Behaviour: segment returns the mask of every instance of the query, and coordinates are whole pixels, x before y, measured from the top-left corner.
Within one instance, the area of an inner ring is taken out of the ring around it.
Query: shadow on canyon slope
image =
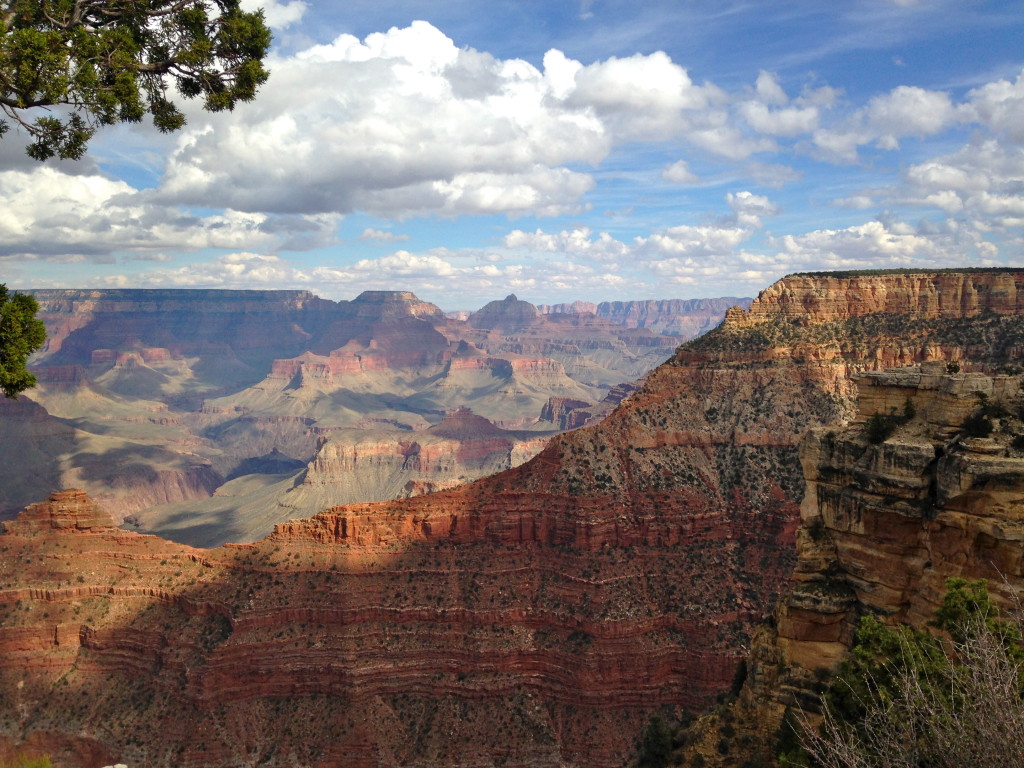
[[[504,517],[524,496],[508,491],[488,500],[447,493],[420,498],[398,514],[388,505],[363,505],[352,515],[287,526],[267,541],[203,551],[131,533],[48,534],[38,541],[1,539],[34,549],[26,569],[6,576],[36,589],[18,604],[5,603],[0,701],[5,733],[23,738],[33,731],[60,731],[102,742],[121,763],[149,766],[304,765],[327,768],[389,764],[551,766],[570,761],[598,766],[620,765],[650,712],[697,710],[730,683],[763,587],[755,575],[769,557],[788,557],[760,522],[763,536],[743,543],[738,531],[759,528],[755,518],[722,500],[723,516],[693,521],[698,530],[717,529],[690,552],[643,522],[618,522],[636,529],[618,546],[579,547],[566,523],[583,513],[573,498],[535,499],[531,507]],[[774,524],[787,527],[793,516],[779,514]],[[9,643],[32,651],[20,657]]]
[[[63,467],[61,458],[74,454],[78,441],[75,429],[49,414],[42,406],[23,396],[14,401],[0,396],[0,462],[5,468],[6,481],[0,484],[0,519],[13,519],[26,505],[39,500],[39,489],[55,490],[62,487]]]

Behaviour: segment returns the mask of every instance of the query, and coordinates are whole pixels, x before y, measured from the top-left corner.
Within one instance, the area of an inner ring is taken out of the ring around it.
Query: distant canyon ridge
[[[58,488],[81,488],[114,512],[117,522],[196,546],[252,541],[269,533],[275,524],[337,504],[410,497],[448,488],[519,465],[538,453],[554,434],[600,420],[683,342],[716,326],[731,306],[749,307],[749,297],[569,304],[537,307],[512,295],[471,312],[448,313],[406,291],[368,291],[349,301],[329,301],[305,291],[142,290],[35,290],[49,339],[31,363],[40,385],[16,401],[0,400],[0,418],[6,438],[0,448],[0,520]]]

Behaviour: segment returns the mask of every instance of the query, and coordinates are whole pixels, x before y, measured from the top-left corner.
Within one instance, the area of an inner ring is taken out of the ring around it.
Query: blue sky
[[[104,130],[81,162],[31,162],[14,130],[0,141],[0,280],[13,287],[159,287],[304,288],[329,298],[352,298],[364,289],[406,289],[447,309],[473,308],[512,292],[533,302],[751,295],[788,272],[824,269],[1024,265],[1024,2],[913,0],[682,2],[448,0],[444,2],[307,2],[270,0],[261,4],[276,32],[271,77],[255,101],[228,115],[210,115],[188,105],[189,125],[165,137],[146,124]]]

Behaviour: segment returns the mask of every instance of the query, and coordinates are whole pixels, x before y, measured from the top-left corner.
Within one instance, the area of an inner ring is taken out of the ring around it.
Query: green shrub
[[[865,431],[869,441],[872,444],[879,444],[885,442],[893,433],[897,425],[897,420],[893,417],[884,415],[876,412],[865,422]]]
[[[52,768],[51,760],[49,756],[31,757],[20,755],[15,758],[13,762],[7,763],[0,763],[0,768]]]
[[[906,421],[910,421],[915,417],[917,412],[916,407],[913,401],[910,397],[907,397],[904,404],[903,411],[903,417]]]
[[[987,437],[992,433],[993,427],[992,421],[985,415],[984,411],[980,410],[970,416],[963,422],[962,427],[965,434],[970,437]]]
[[[841,664],[835,681],[823,699],[824,722],[819,730],[800,723],[795,732],[800,744],[793,757],[813,756],[810,763],[821,768],[874,768],[878,766],[906,766],[910,768],[1001,768],[1024,765],[1024,686],[1024,646],[1019,622],[1002,620],[989,598],[984,580],[948,579],[946,596],[931,625],[949,634],[934,634],[904,625],[888,627],[871,616],[862,617],[851,657]],[[779,746],[792,746],[793,735],[782,733]],[[780,756],[779,766],[801,765]]]
[[[667,765],[672,746],[671,734],[667,725],[662,717],[654,714],[650,719],[646,728],[641,736],[639,745],[637,765],[641,768],[663,768]]]

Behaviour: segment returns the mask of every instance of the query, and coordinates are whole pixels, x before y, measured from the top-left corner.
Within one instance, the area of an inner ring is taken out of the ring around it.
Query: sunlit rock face
[[[751,317],[762,318],[781,314],[790,317],[802,317],[812,322],[827,322],[879,313],[906,314],[925,319],[975,317],[987,312],[1003,315],[1016,315],[1024,311],[1024,281],[1019,270],[943,270],[887,274],[870,274],[835,277],[825,273],[790,276],[763,291],[751,308]]]
[[[944,599],[947,578],[986,579],[995,603],[1012,609],[1024,584],[1024,457],[1017,436],[1024,435],[1022,379],[1021,375],[989,375],[978,372],[949,372],[944,361],[910,367],[862,374],[854,378],[859,393],[857,414],[847,427],[812,429],[804,438],[800,451],[807,487],[802,507],[803,526],[798,532],[794,587],[776,606],[771,624],[758,629],[748,661],[748,682],[729,712],[733,730],[757,737],[733,760],[773,754],[777,730],[788,707],[816,713],[821,682],[852,649],[858,618],[870,612],[885,621],[926,628]],[[714,717],[703,724],[696,750],[707,754],[713,763],[730,764],[713,755],[721,722]],[[865,424],[877,414],[896,417],[898,424],[886,439],[873,443]],[[971,437],[964,422],[984,407],[993,415],[991,435]]]
[[[826,487],[825,471],[805,476],[806,465],[853,460],[857,439],[830,424],[857,418],[855,374],[883,369],[890,363],[959,360],[967,376],[1005,363],[1022,324],[1017,314],[932,318],[909,312],[817,321],[756,308],[732,312],[723,327],[682,348],[599,424],[557,436],[531,462],[466,486],[398,501],[340,506],[278,525],[270,537],[254,543],[200,551],[152,537],[98,527],[15,529],[0,538],[0,732],[9,740],[53,744],[68,765],[87,765],[87,750],[100,748],[127,765],[229,767],[246,761],[271,765],[621,765],[652,711],[701,710],[729,687],[758,624],[792,582],[842,551],[860,552],[876,528],[872,501],[846,523],[847,539],[795,544],[805,489]],[[862,474],[872,483],[905,483],[907,509],[916,509],[925,450],[911,447],[884,449]],[[800,626],[810,626],[813,602],[828,606],[812,633],[820,655],[844,632],[847,593],[817,596],[805,588]],[[835,449],[800,449],[804,433],[835,430]],[[972,483],[972,459],[947,474],[957,488]],[[917,418],[942,425],[946,418],[921,398]],[[752,679],[766,682],[778,667],[752,664]],[[837,473],[835,510],[851,510]],[[877,408],[901,400],[878,384]],[[920,514],[900,517],[919,527],[935,523]],[[821,284],[821,292],[845,291],[840,281]],[[886,591],[903,589],[899,578],[886,576]],[[777,646],[757,643],[767,661]],[[939,386],[934,397],[959,397]]]

